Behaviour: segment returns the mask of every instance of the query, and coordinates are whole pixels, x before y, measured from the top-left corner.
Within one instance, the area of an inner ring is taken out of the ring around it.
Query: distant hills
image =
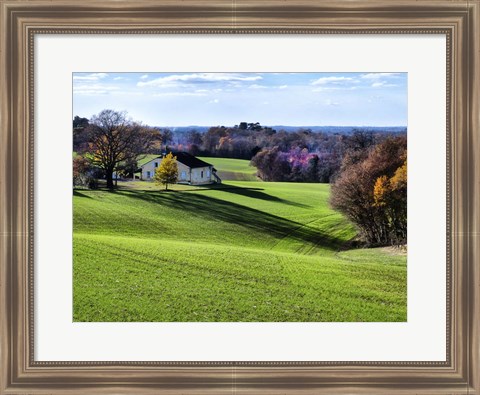
[[[274,129],[277,131],[284,130],[288,132],[294,132],[300,129],[308,129],[314,132],[320,132],[336,134],[351,134],[355,130],[359,130],[375,132],[400,133],[404,133],[407,131],[407,127],[403,126],[298,126],[276,125],[271,126],[269,125],[263,125]],[[166,126],[174,132],[180,133],[195,130],[202,133],[207,131],[212,126],[203,126],[194,125],[190,126]],[[164,126],[160,128],[166,128]]]

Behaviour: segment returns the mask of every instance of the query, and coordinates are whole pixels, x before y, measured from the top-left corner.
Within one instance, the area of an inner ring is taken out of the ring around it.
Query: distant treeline
[[[378,132],[383,132],[404,133],[407,129],[403,126],[359,126],[312,126],[304,125],[298,126],[276,125],[268,125],[268,127],[277,130],[283,130],[289,132],[294,132],[300,129],[308,129],[314,132],[336,133],[347,134],[351,134],[356,130],[360,129],[365,131]],[[175,126],[167,127],[175,133],[181,133],[188,132],[192,130],[196,130],[202,133],[206,132],[211,126],[201,126],[193,125],[191,126]]]
[[[294,131],[278,130],[255,123],[242,122],[232,127],[212,126],[205,133],[194,129],[175,132],[168,128],[152,128],[158,131],[157,139],[151,145],[147,153],[160,154],[169,150],[176,151],[184,151],[199,156],[233,158],[251,160],[252,165],[256,167],[260,178],[266,181],[320,182],[330,182],[340,169],[343,157],[349,151],[372,146],[391,136],[405,135],[400,132],[391,132],[392,128],[388,128],[384,131],[378,128],[356,129],[347,134],[336,132],[315,132],[309,129],[300,128]],[[88,149],[88,134],[84,132],[90,121],[85,118],[75,117],[73,122],[74,138],[74,151],[83,152]]]

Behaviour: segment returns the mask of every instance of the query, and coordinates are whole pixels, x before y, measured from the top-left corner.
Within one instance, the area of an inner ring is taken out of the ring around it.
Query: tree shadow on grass
[[[302,208],[307,208],[311,206],[303,204],[284,199],[279,198],[275,196],[265,193],[263,188],[243,187],[225,184],[221,184],[222,186],[213,187],[208,189],[213,189],[226,192],[240,195],[251,198],[280,203]]]
[[[301,223],[293,221],[258,210],[231,202],[199,194],[173,192],[167,193],[152,191],[117,190],[111,193],[145,201],[185,212],[192,216],[208,219],[214,219],[264,233],[279,239],[290,237],[303,243],[309,243],[333,250],[337,250],[345,241],[323,232],[308,227]]]
[[[74,188],[73,192],[73,196],[78,197],[90,199],[92,199],[91,197],[86,195],[78,190],[75,190]]]

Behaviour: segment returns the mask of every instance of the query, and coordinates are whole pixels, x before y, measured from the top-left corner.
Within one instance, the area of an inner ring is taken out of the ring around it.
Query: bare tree
[[[108,188],[113,188],[113,174],[117,169],[121,163],[136,161],[136,157],[140,154],[148,151],[157,134],[153,129],[134,122],[130,120],[125,112],[119,112],[112,110],[106,109],[91,118],[88,128],[89,140],[89,150],[94,164],[100,167],[105,171]]]

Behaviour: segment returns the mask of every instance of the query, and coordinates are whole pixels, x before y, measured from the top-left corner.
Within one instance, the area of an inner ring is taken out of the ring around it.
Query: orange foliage
[[[404,164],[396,170],[395,174],[391,177],[390,182],[393,191],[394,190],[399,190],[407,187],[407,161],[405,160]]]
[[[375,183],[374,188],[373,194],[374,200],[373,206],[377,207],[386,206],[386,198],[389,191],[391,187],[390,182],[387,176],[384,175],[377,178]]]

